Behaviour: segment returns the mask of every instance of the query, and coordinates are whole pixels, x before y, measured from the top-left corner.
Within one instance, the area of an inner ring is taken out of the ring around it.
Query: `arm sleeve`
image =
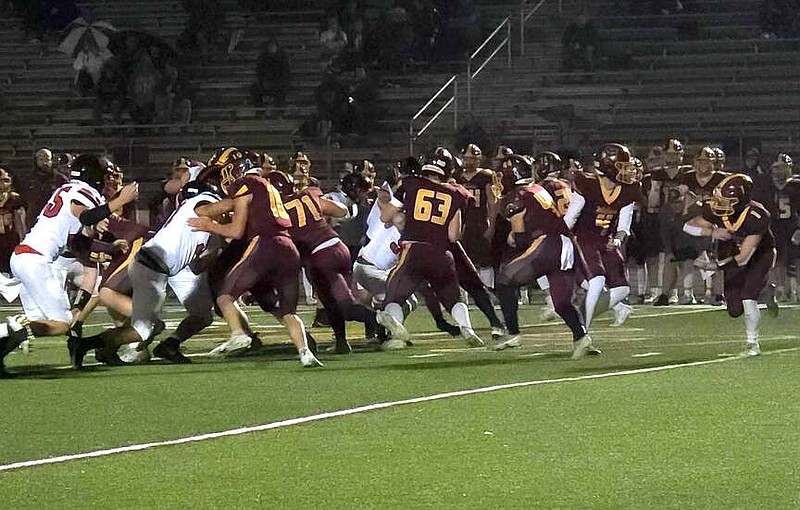
[[[577,219],[585,205],[585,198],[579,193],[573,190],[571,197],[570,203],[564,217],[564,220],[568,227],[568,228],[572,229],[576,223]]]
[[[622,208],[620,211],[618,220],[617,233],[624,232],[628,236],[630,236],[631,230],[631,226],[634,213],[634,203],[630,203]]]
[[[79,220],[82,225],[87,226],[95,224],[110,216],[111,212],[107,203],[93,208],[84,210],[80,215]]]

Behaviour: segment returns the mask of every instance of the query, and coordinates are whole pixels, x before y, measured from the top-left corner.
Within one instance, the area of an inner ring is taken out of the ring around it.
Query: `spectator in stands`
[[[180,0],[188,16],[185,28],[178,38],[176,45],[187,55],[192,55],[198,52],[204,56],[208,55],[213,49],[227,43],[221,33],[221,29],[225,24],[226,7],[221,3],[215,0]]]
[[[252,87],[252,97],[254,106],[261,106],[267,97],[271,98],[276,106],[283,106],[291,80],[291,64],[287,54],[278,44],[276,40],[271,38],[267,42],[258,59],[256,71],[257,78]]]
[[[363,18],[356,18],[352,22],[348,31],[348,43],[341,55],[343,65],[345,70],[352,70],[362,62],[364,61],[366,55],[364,45],[365,41],[364,26]]]
[[[41,148],[34,153],[33,172],[25,173],[18,176],[18,190],[26,206],[28,213],[26,218],[28,223],[27,228],[31,227],[54,191],[67,180],[57,175],[54,170],[53,152],[47,148]]]
[[[395,7],[385,13],[372,28],[368,36],[367,48],[369,49],[367,58],[375,62],[379,68],[395,72],[403,72],[409,62],[414,35],[406,11],[401,7]]]
[[[800,3],[796,0],[763,0],[760,7],[760,24],[763,38],[774,38],[779,37],[790,38],[797,37],[800,32]]]
[[[327,29],[320,34],[320,42],[323,47],[323,53],[327,68],[347,45],[348,39],[347,35],[341,27],[339,23],[339,19],[336,15],[332,15],[327,18]]]
[[[315,97],[317,108],[317,113],[318,119],[322,125],[319,131],[322,136],[327,136],[329,128],[336,132],[341,132],[346,119],[348,107],[348,95],[346,86],[343,84],[338,68],[334,66],[328,69],[322,81],[315,91]]]
[[[378,85],[373,76],[367,73],[366,69],[363,65],[359,65],[355,70],[354,74],[355,76],[349,87],[350,93],[346,103],[348,108],[346,124],[343,128],[343,133],[350,133],[354,132],[363,135],[376,127],[376,122],[378,115],[376,108],[376,102],[378,95]]]
[[[562,37],[562,71],[567,72],[582,71],[593,72],[599,42],[598,30],[589,20],[585,10],[579,14],[578,18],[567,26]]]

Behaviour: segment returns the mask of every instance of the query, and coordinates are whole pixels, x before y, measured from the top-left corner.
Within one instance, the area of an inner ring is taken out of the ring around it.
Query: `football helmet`
[[[270,172],[277,170],[277,162],[272,156],[265,152],[265,153],[261,154],[261,168],[265,175]]]
[[[297,191],[298,190],[302,190],[309,186],[310,178],[311,159],[304,153],[299,151],[290,159],[291,173],[294,178]]]
[[[106,166],[102,164],[99,158],[91,154],[81,154],[75,158],[69,174],[70,179],[79,180],[87,183],[99,191],[103,186],[103,182]]]
[[[673,138],[668,140],[664,147],[664,161],[667,166],[676,166],[682,164],[685,151],[683,144],[680,140]]]
[[[532,170],[532,177],[534,177],[537,183],[548,177],[559,177],[563,170],[563,162],[560,156],[554,152],[550,151],[546,151],[539,154],[533,159]]]
[[[786,181],[793,175],[793,162],[791,157],[785,153],[779,153],[775,162],[773,162],[770,169],[774,185],[781,190],[786,185]]]
[[[275,170],[267,173],[265,176],[266,180],[270,182],[272,186],[276,188],[283,199],[287,198],[295,192],[295,181],[293,176],[279,170]]]
[[[371,184],[368,178],[363,173],[353,172],[342,178],[341,183],[341,190],[350,200],[354,201],[358,200],[360,194],[367,191],[371,188]]]
[[[181,188],[180,193],[181,199],[184,200],[192,198],[197,196],[204,192],[213,194],[215,196],[220,197],[220,188],[212,180],[201,180],[198,176],[198,179],[188,182]]]
[[[714,171],[724,171],[724,167],[726,158],[726,155],[723,149],[719,147],[713,149],[715,154],[714,165]]]
[[[12,179],[10,174],[8,170],[0,165],[0,193],[5,193],[11,191],[12,183]]]
[[[432,160],[423,164],[419,172],[422,176],[429,175],[427,176],[433,175],[438,177],[442,180],[445,180],[449,174],[449,163],[443,159],[435,157]]]
[[[479,146],[473,143],[471,143],[462,151],[461,158],[466,169],[472,171],[477,169],[483,157],[483,153]]]
[[[462,170],[463,165],[461,159],[456,157],[446,148],[441,146],[436,148],[432,157],[432,161],[439,161],[443,164],[440,165],[443,169],[445,173],[443,177],[446,179],[452,175]]]
[[[596,172],[618,183],[627,184],[633,184],[641,181],[642,177],[642,170],[636,166],[633,156],[630,151],[626,146],[616,143],[611,143],[603,146],[594,154],[594,164]]]
[[[714,170],[716,155],[715,151],[711,147],[705,146],[698,151],[698,154],[694,157],[693,167],[698,175],[706,177],[710,175]]]
[[[245,173],[258,165],[255,155],[252,152],[232,147],[218,149],[209,159],[207,167],[218,167],[220,176],[220,187],[226,195],[230,185],[238,179],[242,177]]]
[[[375,166],[371,161],[364,159],[359,164],[355,165],[353,173],[357,173],[363,176],[371,185],[374,181],[376,174],[376,170]]]
[[[412,156],[403,159],[398,161],[395,164],[401,178],[408,176],[415,175],[419,173],[421,167],[420,160]]]
[[[718,216],[729,216],[739,213],[749,204],[753,183],[751,179],[747,175],[741,174],[732,174],[721,181],[714,189],[711,197],[708,203],[713,213]]]

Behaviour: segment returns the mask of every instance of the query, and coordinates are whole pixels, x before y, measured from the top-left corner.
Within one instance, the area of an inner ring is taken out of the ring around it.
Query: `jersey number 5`
[[[445,225],[450,212],[452,202],[452,198],[449,194],[425,189],[418,189],[415,199],[413,214],[413,218],[418,221],[425,222],[431,222],[438,225]]]
[[[60,211],[63,205],[63,200],[60,194],[68,192],[71,188],[71,186],[64,186],[59,188],[51,200],[46,205],[42,211],[42,216],[49,218],[55,217]]]

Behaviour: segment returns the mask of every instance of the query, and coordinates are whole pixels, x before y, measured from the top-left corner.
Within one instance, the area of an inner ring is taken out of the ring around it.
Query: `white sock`
[[[546,306],[548,308],[552,310],[554,310],[554,305],[552,297],[548,291],[545,296]]]
[[[547,277],[548,276],[542,276],[536,279],[537,284],[540,288],[541,289],[547,291],[549,288],[549,281]]]
[[[586,315],[586,329],[589,329],[597,304],[605,284],[605,276],[597,276],[588,281],[588,289],[586,293],[586,303],[585,307]]]
[[[8,336],[10,332],[10,329],[8,324],[4,322],[0,324],[0,338],[4,338]]]
[[[622,286],[609,289],[609,308],[615,308],[619,304],[629,295],[630,291],[630,286]]]
[[[481,268],[479,271],[479,275],[480,279],[485,286],[491,289],[494,289],[495,283],[495,277],[494,268],[489,267],[487,268]]]
[[[388,313],[402,325],[404,321],[404,315],[402,307],[400,304],[392,302],[385,305],[384,310],[387,314]]]
[[[307,277],[305,269],[301,269],[301,280],[303,287],[306,300],[309,300],[313,298],[313,289],[312,285]]]
[[[451,315],[458,325],[459,327],[464,328],[472,329],[470,317],[468,308],[466,304],[461,302],[455,304],[450,312]]]
[[[747,343],[758,343],[758,330],[760,319],[760,311],[756,300],[743,300],[742,302],[744,310],[744,315],[747,338]]]

